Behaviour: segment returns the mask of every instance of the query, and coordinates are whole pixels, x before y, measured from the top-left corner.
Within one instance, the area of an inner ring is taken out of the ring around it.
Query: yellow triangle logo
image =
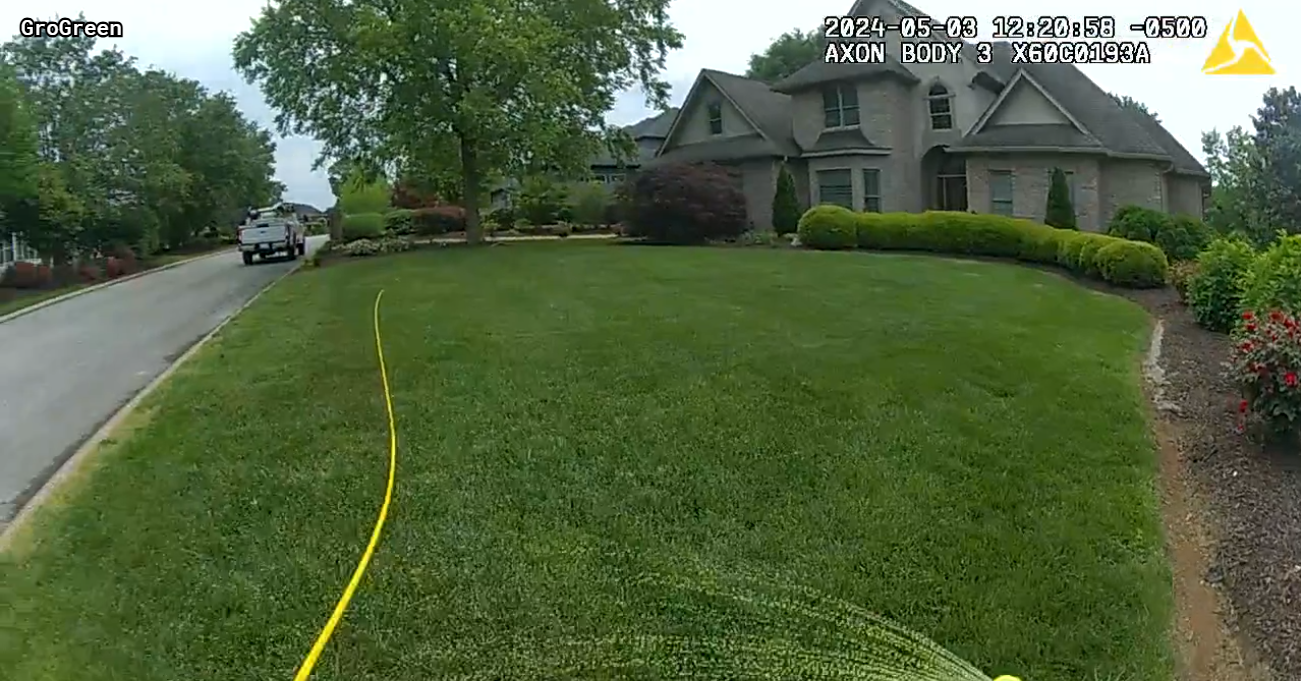
[[[1241,9],[1232,21],[1227,25],[1203,66],[1202,72],[1206,74],[1227,75],[1271,75],[1276,73],[1270,61],[1268,53],[1244,13]]]

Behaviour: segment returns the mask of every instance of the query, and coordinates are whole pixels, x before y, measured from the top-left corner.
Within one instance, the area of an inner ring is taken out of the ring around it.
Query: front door
[[[966,175],[937,175],[935,186],[936,192],[933,203],[936,210],[964,212],[968,210]]]

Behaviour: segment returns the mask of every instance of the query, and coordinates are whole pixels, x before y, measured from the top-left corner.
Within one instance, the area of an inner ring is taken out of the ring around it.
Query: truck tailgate
[[[239,233],[239,243],[244,244],[254,244],[278,241],[285,242],[286,227],[285,223],[268,223],[260,222],[253,226],[242,228]]]

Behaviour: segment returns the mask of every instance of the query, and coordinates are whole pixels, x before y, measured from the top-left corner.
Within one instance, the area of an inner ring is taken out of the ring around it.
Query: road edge
[[[255,302],[266,292],[302,267],[303,260],[299,259],[296,264],[262,288],[208,332],[193,343],[174,361],[116,411],[89,437],[80,444],[75,452],[58,467],[55,471],[0,530],[0,553],[6,552],[19,531],[62,483],[69,479],[74,472],[91,459],[101,446],[113,433],[139,406],[183,365],[195,355],[227,325]],[[208,254],[184,262],[190,262],[217,254]]]
[[[0,324],[7,322],[33,312],[76,297],[118,284],[152,274],[160,272],[186,264],[232,252],[235,248],[231,247],[177,261],[164,265],[75,290],[68,293],[45,300],[4,315],[0,317]]]

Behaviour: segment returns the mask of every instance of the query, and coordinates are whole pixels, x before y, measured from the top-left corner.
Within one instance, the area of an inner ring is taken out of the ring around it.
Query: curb
[[[190,263],[234,251],[234,248],[224,249],[174,262],[86,287],[36,303],[0,317],[0,324],[15,319],[24,315],[61,302],[114,285]]]
[[[7,524],[0,526],[0,554],[6,550],[19,529],[32,515],[72,473],[91,459],[100,446],[142,402],[165,382],[186,362],[211,340],[231,321],[256,301],[264,293],[298,270],[302,265],[303,259],[298,259],[297,264],[256,292],[253,296],[219,323],[213,329],[193,343],[172,363],[120,408],[67,458],[14,515]],[[209,254],[175,264],[201,259],[215,254]],[[163,269],[169,265],[149,272]]]

